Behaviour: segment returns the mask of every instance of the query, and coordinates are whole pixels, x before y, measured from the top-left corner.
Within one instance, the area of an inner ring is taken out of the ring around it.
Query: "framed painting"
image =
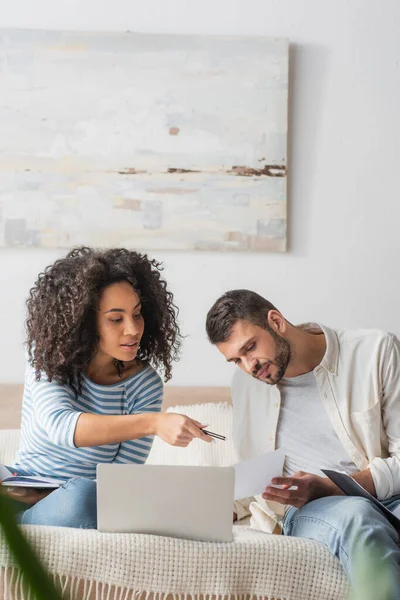
[[[286,250],[286,167],[288,72],[288,40],[256,37],[223,37],[10,30],[0,30],[0,247],[68,248],[82,244],[100,247],[123,246],[144,250],[282,251]]]

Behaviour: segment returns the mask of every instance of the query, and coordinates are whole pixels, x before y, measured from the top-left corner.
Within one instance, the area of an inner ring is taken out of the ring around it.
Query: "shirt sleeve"
[[[400,421],[399,417],[400,413],[400,344],[398,339],[394,336],[390,336],[385,358],[382,377],[383,381],[382,392],[382,422],[387,440],[389,457],[385,458],[377,457],[373,459],[369,466],[375,486],[377,498],[381,500],[389,498],[396,494],[400,494]]]
[[[133,394],[134,398],[131,407],[130,414],[139,414],[151,412],[160,412],[161,410],[163,399],[163,383],[159,375],[152,369],[143,373],[143,377],[140,382],[138,391]]]
[[[31,398],[36,417],[37,422],[41,428],[45,431],[49,439],[53,444],[65,447],[75,448],[74,439],[76,424],[83,411],[78,411],[73,407],[67,386],[58,383],[54,380],[50,382],[44,374],[41,380],[37,382],[33,374],[30,383],[30,388]]]

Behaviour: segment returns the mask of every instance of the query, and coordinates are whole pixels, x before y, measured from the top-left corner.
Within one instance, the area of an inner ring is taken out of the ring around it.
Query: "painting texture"
[[[0,30],[0,247],[70,248],[81,243],[99,247],[122,246],[146,250],[280,251],[286,250],[286,165],[288,70],[288,42],[282,39],[156,35],[125,33],[79,33],[13,30]]]

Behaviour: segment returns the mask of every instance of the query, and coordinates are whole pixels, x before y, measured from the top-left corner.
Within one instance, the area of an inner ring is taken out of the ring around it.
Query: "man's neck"
[[[325,354],[327,345],[324,333],[310,333],[303,329],[296,327],[290,326],[288,340],[291,347],[291,359],[284,376],[287,378],[295,377],[309,372],[315,369],[321,362]]]

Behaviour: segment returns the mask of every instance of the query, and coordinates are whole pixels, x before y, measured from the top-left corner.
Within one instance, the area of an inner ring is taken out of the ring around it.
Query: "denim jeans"
[[[360,575],[360,566],[364,559],[372,561],[371,578],[374,576],[372,569],[376,569],[375,573],[386,567],[391,587],[391,593],[389,597],[394,600],[400,600],[400,559],[399,534],[396,530],[388,521],[382,512],[370,501],[360,497],[332,496],[311,501],[299,509],[292,507],[286,513],[283,525],[283,531],[284,535],[311,539],[323,543],[335,557],[339,558],[344,569],[352,585],[358,589],[361,582]],[[400,505],[400,494],[382,503],[391,510]]]
[[[96,481],[84,478],[74,478],[69,480],[61,487],[53,491],[49,495],[32,506],[27,505],[20,502],[14,503],[17,520],[20,524],[56,526],[89,529],[97,529]]]

